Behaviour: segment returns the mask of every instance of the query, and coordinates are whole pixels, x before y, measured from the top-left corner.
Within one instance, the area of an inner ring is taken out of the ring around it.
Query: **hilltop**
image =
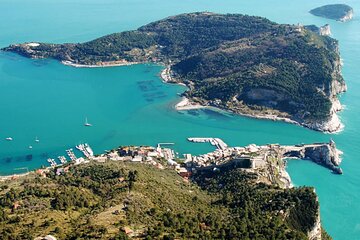
[[[345,4],[331,4],[329,5],[325,5],[311,10],[310,13],[316,16],[322,17],[335,20],[344,22],[347,21],[351,20],[353,17],[353,12],[354,14],[353,8]]]
[[[190,89],[183,94],[192,103],[208,106],[213,106],[248,116],[281,120],[302,125],[319,131],[332,132],[338,131],[343,127],[336,114],[342,107],[336,95],[347,90],[341,74],[341,66],[337,41],[327,36],[322,36],[300,25],[277,24],[264,18],[237,14],[218,14],[204,12],[178,15],[145,25],[137,30],[111,34],[86,43],[70,44],[27,43],[11,45],[3,50],[19,53],[30,58],[53,58],[61,61],[65,64],[80,67],[110,66],[149,62],[162,63],[168,66],[162,76],[169,82],[186,84]]]
[[[308,239],[310,231],[319,225],[319,205],[314,189],[306,187],[286,189],[259,182],[259,176],[255,173],[246,172],[241,169],[234,168],[220,171],[199,171],[192,176],[192,182],[182,178],[172,169],[159,169],[152,166],[121,161],[121,162],[92,163],[70,167],[67,172],[58,176],[53,171],[41,176],[33,174],[10,181],[0,183],[0,234],[3,239],[29,239],[50,234],[60,239],[126,239],[130,238],[143,239],[217,239],[225,238],[250,239]],[[322,230],[322,240],[331,238]]]

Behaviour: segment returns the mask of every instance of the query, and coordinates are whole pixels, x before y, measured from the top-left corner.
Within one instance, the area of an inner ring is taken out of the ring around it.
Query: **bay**
[[[335,175],[326,169],[308,161],[289,161],[288,170],[296,186],[306,185],[315,187],[321,206],[321,216],[324,227],[336,239],[360,239],[360,186],[360,160],[358,156],[360,141],[360,84],[359,80],[360,24],[358,14],[351,22],[341,23],[312,16],[307,12],[312,8],[337,1],[318,1],[302,0],[294,1],[276,0],[262,0],[195,1],[135,0],[131,1],[119,0],[73,0],[0,0],[0,48],[12,43],[32,41],[51,42],[82,42],[110,33],[133,29],[150,22],[175,14],[197,11],[211,11],[221,13],[239,13],[262,16],[280,23],[331,25],[333,37],[339,40],[341,55],[344,61],[343,74],[350,90],[340,98],[346,109],[339,115],[346,127],[340,134],[325,134],[284,123],[253,119],[207,110],[198,110],[179,113],[172,108],[180,98],[177,94],[184,91],[184,87],[162,83],[158,76],[163,67],[149,64],[109,68],[75,68],[64,66],[53,60],[33,60],[9,53],[0,52],[0,175],[16,173],[46,165],[46,158],[65,154],[64,150],[82,142],[88,142],[97,153],[123,144],[154,145],[160,142],[175,142],[174,148],[180,153],[203,153],[212,149],[209,145],[187,143],[186,138],[193,136],[205,137],[210,136],[219,137],[232,146],[254,143],[259,144],[274,143],[289,144],[335,140],[338,146],[344,153],[342,167],[344,171],[344,176]],[[343,1],[352,6],[356,13],[360,11],[360,2],[353,0]],[[82,127],[86,117],[94,126],[90,128]],[[15,140],[9,143],[3,139],[12,136]],[[35,143],[34,138],[39,137],[40,143]],[[25,157],[30,154],[34,156],[31,160]]]

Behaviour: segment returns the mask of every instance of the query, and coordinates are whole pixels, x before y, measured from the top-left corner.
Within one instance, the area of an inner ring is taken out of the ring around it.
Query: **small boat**
[[[37,136],[35,139],[36,144],[37,143],[41,142],[40,141]]]
[[[87,117],[85,120],[84,126],[88,126],[86,127],[92,126],[92,124],[88,123]]]
[[[30,145],[29,148],[30,149],[34,148]]]
[[[13,138],[12,137],[8,137],[4,139],[8,141],[13,141]]]

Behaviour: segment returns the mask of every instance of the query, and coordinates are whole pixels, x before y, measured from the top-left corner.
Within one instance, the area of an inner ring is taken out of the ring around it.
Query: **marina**
[[[74,153],[73,150],[74,149],[69,149],[67,150],[66,151],[66,152],[71,160],[72,161],[74,161],[75,162],[77,158]]]
[[[188,138],[188,141],[196,143],[204,143],[208,142],[212,145],[221,150],[224,150],[228,148],[228,146],[222,139],[218,138],[201,138],[198,137],[194,138]]]
[[[61,164],[65,164],[67,161],[65,157],[66,156],[58,156],[58,158],[61,163]]]
[[[90,144],[84,143],[86,144],[80,144],[76,146],[76,150],[77,149],[82,152],[85,157],[89,159],[91,159],[94,155],[93,151],[89,145]]]

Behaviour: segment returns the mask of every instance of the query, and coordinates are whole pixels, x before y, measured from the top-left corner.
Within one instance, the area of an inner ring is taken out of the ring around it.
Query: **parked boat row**
[[[54,160],[56,159],[49,158],[46,160],[50,163],[51,167],[56,167],[57,165],[56,161]]]
[[[66,152],[69,157],[71,160],[71,161],[75,163],[75,165],[83,163],[88,162],[87,158],[88,159],[92,158],[94,155],[93,151],[90,146],[90,145],[86,143],[84,144],[80,144],[75,147],[82,152],[85,156],[86,157],[85,159],[81,157],[79,158],[76,156],[73,150],[74,149],[67,149]],[[57,158],[60,162],[60,164],[56,163],[55,159],[49,158],[46,160],[50,163],[51,167],[54,167],[68,163],[67,162],[67,160],[65,156],[58,156]]]
[[[65,157],[66,156],[58,156],[59,161],[63,164],[65,164],[67,161]]]
[[[73,149],[70,149],[66,150],[66,151],[68,155],[72,161],[76,161],[77,157],[75,155],[73,151]]]
[[[86,144],[80,144],[76,146],[77,149],[83,153],[86,158],[90,158],[94,156],[93,151],[89,145],[90,144],[84,143]]]

